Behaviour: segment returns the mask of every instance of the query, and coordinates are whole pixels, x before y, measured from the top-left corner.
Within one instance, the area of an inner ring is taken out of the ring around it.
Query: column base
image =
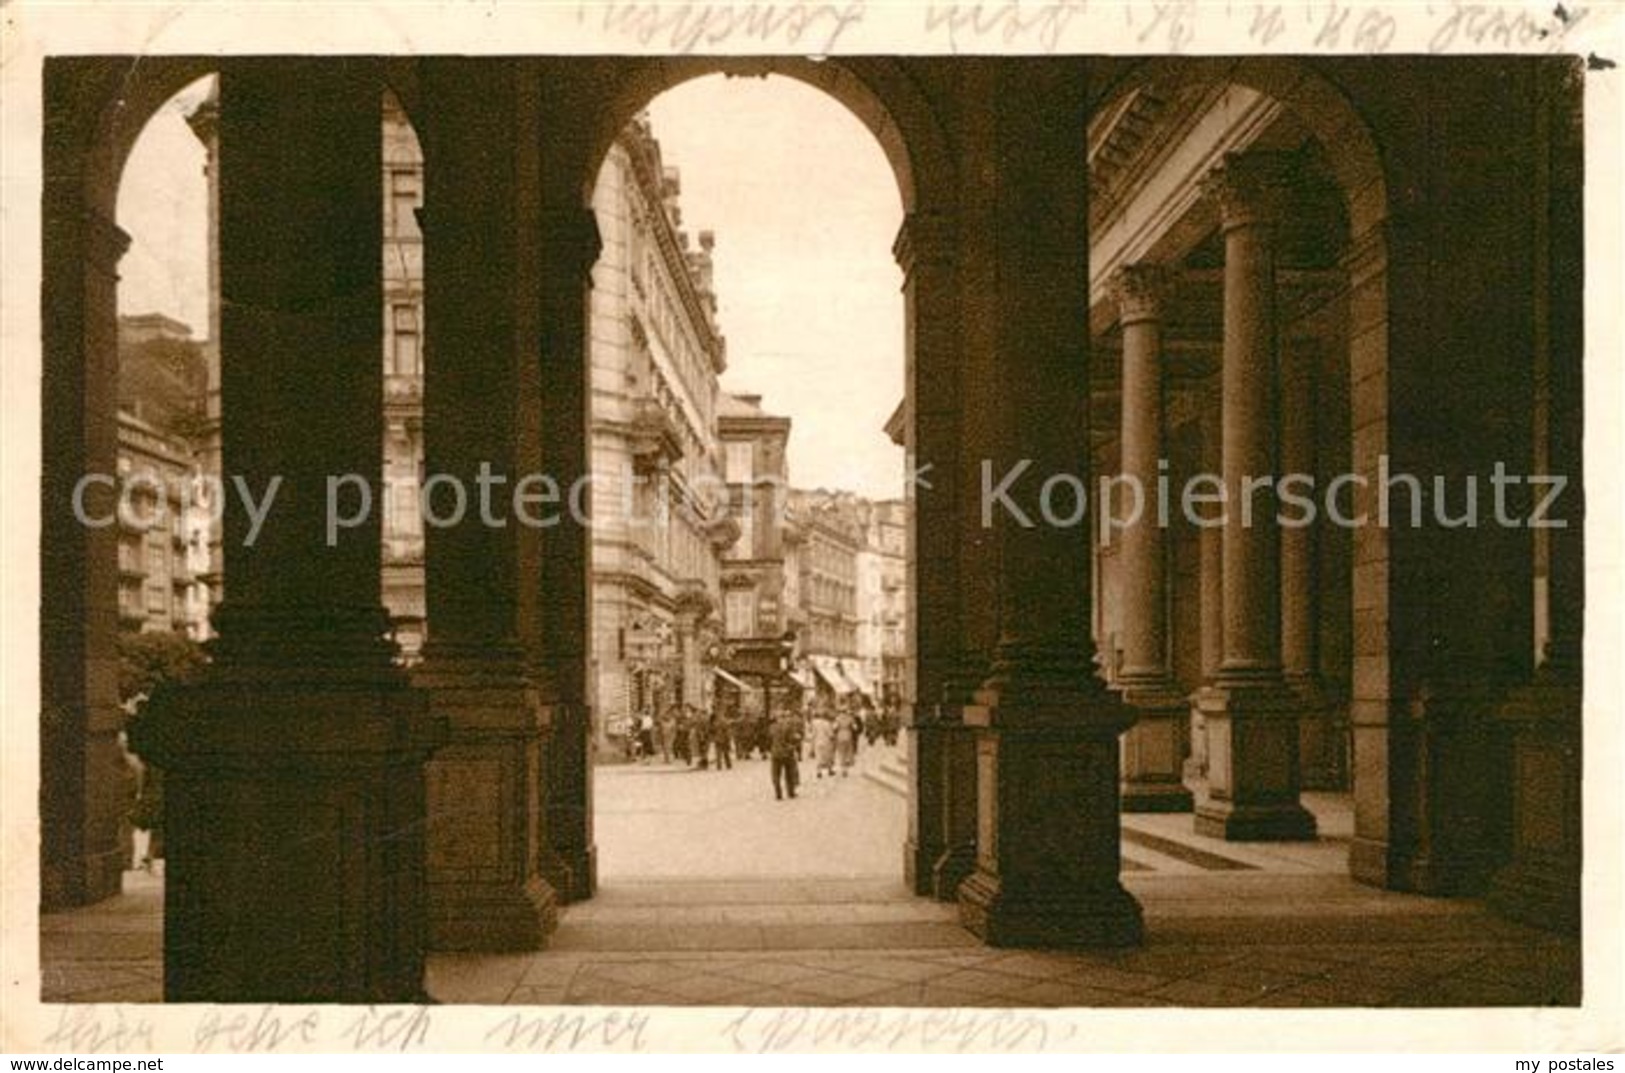
[[[1125,813],[1171,813],[1192,811],[1194,797],[1183,781],[1189,713],[1188,703],[1169,680],[1145,684],[1126,683],[1123,692],[1124,701],[1139,718],[1122,736],[1122,778],[1120,786],[1120,808]]]
[[[958,888],[961,923],[990,945],[1025,947],[1122,947],[1143,941],[1140,907],[1120,883],[1119,738],[1133,721],[1133,713],[1082,669],[1068,666],[1063,655],[1040,652],[1031,669],[1014,660],[978,695],[978,704],[966,709],[966,721],[978,727],[979,838],[977,868]]]
[[[40,873],[40,908],[43,913],[93,904],[119,894],[122,889],[122,875],[126,871],[127,854],[123,845],[115,849],[79,857],[69,862],[42,863]]]
[[[908,834],[904,844],[904,875],[907,886],[916,896],[932,895],[932,869],[943,851],[943,807],[946,788],[946,735],[938,717],[923,718],[917,711],[916,722],[904,728],[911,780],[908,802]]]
[[[131,729],[135,748],[165,773],[165,999],[170,1002],[403,1003],[421,998],[426,933],[424,864],[425,762],[444,735],[444,723],[427,715],[427,697],[379,672],[377,684],[335,687],[234,677],[158,693]]]
[[[430,693],[432,710],[448,719],[450,739],[429,765],[427,845],[430,944],[433,949],[448,951],[512,951],[540,949],[557,923],[557,896],[538,870],[539,818],[543,804],[538,773],[549,717],[533,684],[526,679],[517,649],[500,645],[453,645],[432,641],[414,681]]]
[[[1089,891],[1057,891],[1016,897],[1004,889],[998,876],[979,869],[962,882],[958,894],[961,924],[989,946],[1023,948],[1120,948],[1140,945],[1144,939],[1143,915],[1138,902],[1120,885]]]
[[[1567,863],[1555,860],[1543,861],[1531,857],[1516,861],[1496,874],[1486,898],[1490,908],[1502,916],[1520,923],[1570,936],[1580,936],[1582,912],[1581,871]]]
[[[1318,829],[1313,815],[1299,803],[1299,711],[1296,698],[1279,677],[1262,676],[1220,682],[1199,692],[1198,698],[1208,730],[1209,764],[1208,797],[1196,807],[1194,830],[1201,835],[1232,841],[1313,841]]]
[[[1494,865],[1491,860],[1459,856],[1447,858],[1435,854],[1407,853],[1395,849],[1391,843],[1357,836],[1351,843],[1349,857],[1350,878],[1361,884],[1387,890],[1438,896],[1470,895],[1484,892]]]
[[[1198,704],[1199,691],[1185,698],[1185,705],[1188,719],[1189,753],[1183,764],[1183,782],[1205,781],[1208,771],[1207,728],[1205,718]]]
[[[566,905],[591,899],[596,892],[597,882],[597,866],[596,845],[586,847],[562,848],[556,847],[544,857],[540,869],[542,876],[554,890],[561,903]]]
[[[460,884],[450,889],[430,887],[429,941],[431,949],[442,951],[475,952],[512,952],[542,949],[558,924],[558,899],[551,885],[539,875],[522,885]]]
[[[950,848],[935,861],[930,874],[930,887],[927,892],[939,902],[952,902],[957,898],[961,884],[975,871],[977,852],[975,842],[967,842]]]
[[[1390,889],[1390,873],[1389,851],[1387,843],[1357,836],[1351,841],[1348,860],[1350,876],[1355,882],[1382,889]]]
[[[1337,791],[1346,789],[1348,765],[1347,723],[1317,674],[1286,674],[1284,684],[1299,704],[1299,763],[1301,788],[1306,790]]]
[[[1509,919],[1569,935],[1578,935],[1581,929],[1582,829],[1582,689],[1578,665],[1555,670],[1550,662],[1542,667],[1533,683],[1513,690],[1496,714],[1512,735],[1513,819],[1513,860],[1493,877],[1487,899],[1492,909]]]
[[[1275,805],[1237,805],[1232,802],[1208,799],[1195,809],[1195,832],[1200,835],[1232,841],[1313,841],[1318,836],[1314,815],[1296,803],[1283,803]]]

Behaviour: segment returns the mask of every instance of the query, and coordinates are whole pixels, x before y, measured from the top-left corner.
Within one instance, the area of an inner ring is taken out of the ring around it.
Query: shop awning
[[[716,676],[729,683],[741,690],[747,690],[753,688],[737,677],[725,670],[719,667],[713,667],[712,670]]]

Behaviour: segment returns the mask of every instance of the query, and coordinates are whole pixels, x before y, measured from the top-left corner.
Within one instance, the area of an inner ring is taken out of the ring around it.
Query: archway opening
[[[909,509],[904,479],[905,312],[892,246],[909,192],[866,118],[827,83],[833,72],[808,63],[807,70],[743,81],[685,69],[677,86],[643,102],[605,148],[590,196],[603,248],[593,272],[589,342],[593,495],[591,651],[594,834],[603,886],[758,880],[852,880],[898,893],[909,781],[901,752],[901,726],[914,699],[909,611]]]
[[[1380,558],[1380,534],[1338,523],[1350,506],[1326,494],[1342,475],[1374,467],[1376,442],[1354,430],[1382,426],[1381,395],[1368,390],[1386,315],[1380,250],[1370,259],[1386,208],[1385,184],[1370,136],[1335,90],[1299,65],[1279,60],[1141,63],[1094,109],[1091,130],[1091,331],[1094,341],[1095,471],[1128,475],[1144,431],[1135,421],[1156,414],[1156,469],[1136,477],[1167,481],[1174,507],[1154,547],[1166,580],[1152,636],[1168,693],[1189,702],[1167,713],[1165,737],[1138,726],[1124,738],[1124,857],[1127,870],[1306,868],[1330,875],[1347,875],[1356,828],[1356,789],[1364,792],[1370,817],[1386,809],[1387,786],[1368,763],[1357,786],[1352,712],[1384,702],[1355,669],[1381,653],[1356,651],[1356,637],[1373,637],[1384,615],[1381,594],[1355,564]],[[1271,368],[1263,375],[1272,402],[1269,437],[1275,473],[1312,497],[1307,524],[1282,525],[1253,551],[1274,560],[1263,585],[1273,638],[1265,655],[1300,714],[1279,751],[1299,824],[1261,838],[1208,819],[1228,809],[1236,782],[1256,781],[1261,757],[1210,739],[1208,697],[1242,646],[1226,643],[1225,625],[1239,620],[1223,571],[1235,562],[1227,531],[1183,495],[1202,481],[1220,481],[1238,417],[1224,413],[1228,286],[1225,175],[1271,175],[1247,210],[1269,212]],[[1133,590],[1135,548],[1109,526],[1096,532],[1094,630],[1107,680],[1139,689],[1147,633],[1135,619],[1152,613]],[[1129,366],[1155,359],[1149,382]]]

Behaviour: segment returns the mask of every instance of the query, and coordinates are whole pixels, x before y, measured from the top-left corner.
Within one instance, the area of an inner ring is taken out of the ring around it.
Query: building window
[[[727,482],[735,484],[750,484],[754,481],[752,451],[752,444],[748,442],[729,442],[726,446],[725,468]]]
[[[399,239],[417,239],[421,237],[415,210],[420,203],[419,177],[414,170],[395,170],[390,172],[388,208],[389,217],[387,222],[390,236]]]
[[[755,593],[751,590],[730,590],[725,597],[725,626],[727,634],[732,637],[748,637],[755,635]]]
[[[403,303],[392,306],[392,344],[393,348],[391,373],[402,376],[417,376],[421,374],[421,352],[416,309],[412,304]]]

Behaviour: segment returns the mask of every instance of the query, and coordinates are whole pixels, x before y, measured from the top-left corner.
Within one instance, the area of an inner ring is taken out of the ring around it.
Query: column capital
[[[1257,151],[1226,154],[1224,162],[1202,180],[1202,193],[1218,202],[1222,230],[1276,223],[1286,212],[1301,171],[1301,163],[1295,153]]]
[[[946,213],[934,211],[917,211],[906,214],[893,243],[893,254],[905,277],[911,276],[916,267],[927,265],[950,265],[955,261],[957,250],[957,228],[954,218]]]
[[[1118,307],[1120,323],[1124,326],[1139,322],[1160,320],[1176,279],[1172,273],[1162,265],[1151,263],[1138,263],[1120,267],[1112,276],[1109,282],[1110,293]]]

